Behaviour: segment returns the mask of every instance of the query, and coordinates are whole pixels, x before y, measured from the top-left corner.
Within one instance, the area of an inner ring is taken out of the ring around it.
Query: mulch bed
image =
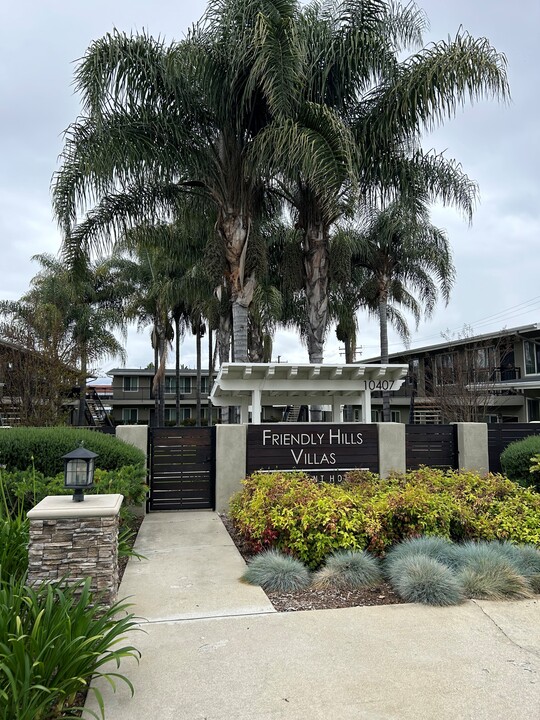
[[[333,588],[323,589],[307,589],[290,593],[280,592],[265,592],[276,610],[280,612],[289,612],[307,610],[330,609],[364,606],[374,606],[394,604],[400,604],[404,602],[393,590],[389,584],[383,583],[374,587],[358,590],[342,590]],[[243,558],[247,563],[253,556],[241,535],[237,532],[229,518],[224,515],[220,515],[222,521]]]

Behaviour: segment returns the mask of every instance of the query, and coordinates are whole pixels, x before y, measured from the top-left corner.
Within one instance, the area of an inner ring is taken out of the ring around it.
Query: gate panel
[[[150,511],[163,510],[215,509],[215,473],[214,450],[215,427],[196,428],[192,427],[152,429],[150,433],[150,494],[149,507]]]
[[[408,470],[414,470],[423,465],[445,469],[458,469],[457,444],[457,430],[455,425],[405,425],[406,437],[406,466]]]

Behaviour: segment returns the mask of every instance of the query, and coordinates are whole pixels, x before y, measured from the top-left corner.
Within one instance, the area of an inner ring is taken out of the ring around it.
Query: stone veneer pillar
[[[87,495],[83,502],[73,502],[72,496],[48,496],[28,512],[30,529],[28,582],[32,585],[63,580],[74,582],[91,577],[91,591],[100,595],[102,604],[110,606],[116,601],[118,586],[118,536],[119,514],[123,496],[119,494]]]

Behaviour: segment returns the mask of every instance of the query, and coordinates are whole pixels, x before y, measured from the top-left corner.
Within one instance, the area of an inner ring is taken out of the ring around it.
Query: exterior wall
[[[138,370],[126,368],[111,371],[112,377],[113,398],[109,403],[112,409],[111,416],[116,425],[124,424],[124,409],[137,409],[137,424],[149,425],[153,415],[155,403],[152,389],[153,377],[153,371],[144,369]],[[181,410],[189,410],[190,418],[194,418],[196,414],[196,371],[183,369],[180,374],[181,378],[191,378],[191,393],[180,393],[180,400]],[[176,406],[176,392],[165,392],[164,397],[166,409],[174,410]],[[124,390],[124,377],[138,377],[138,390]],[[202,417],[207,418],[208,393],[201,393]],[[166,378],[174,378],[176,373],[172,370],[167,370]],[[203,378],[207,377],[209,371],[203,369],[202,374]],[[219,417],[218,412],[214,408],[213,419]]]
[[[247,425],[217,425],[216,430],[216,510],[220,512],[227,512],[229,507],[229,501],[232,496],[241,489],[241,482],[246,476],[246,447]]]

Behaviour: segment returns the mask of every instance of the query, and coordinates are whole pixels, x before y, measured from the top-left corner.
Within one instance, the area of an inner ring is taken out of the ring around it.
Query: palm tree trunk
[[[154,394],[154,417],[153,426],[157,428],[159,426],[158,422],[159,418],[159,397],[158,388],[153,381],[152,386]],[[153,339],[154,347],[154,367],[155,375],[157,374],[159,365],[159,349],[157,335],[157,329],[154,325]]]
[[[231,290],[234,344],[233,349],[233,362],[248,362],[247,337],[247,323],[248,313],[256,283],[254,275],[246,279],[245,274],[245,263],[249,234],[250,221],[247,213],[231,209],[226,213],[222,211],[218,220],[218,229],[223,240],[225,255],[228,266],[228,278]]]
[[[323,223],[313,223],[308,226],[305,237],[304,270],[306,295],[308,306],[308,351],[310,363],[323,363],[324,340],[328,321],[328,279],[329,259],[327,239]]]
[[[386,292],[380,295],[379,304],[380,341],[381,349],[381,364],[388,364],[389,349],[388,348],[388,314],[387,297]],[[390,422],[391,418],[390,407],[390,395],[388,391],[383,391],[383,422]]]
[[[217,341],[219,362],[220,366],[225,362],[229,362],[230,356],[231,334],[231,316],[228,312],[226,315],[220,315],[219,320],[219,325],[217,333]],[[229,407],[222,407],[220,413],[222,423],[227,424],[229,423]]]
[[[196,337],[196,362],[197,366],[196,383],[196,421],[197,427],[201,427],[201,321],[197,320]]]
[[[213,330],[209,321],[208,326],[208,384],[207,388],[208,392],[207,409],[207,422],[208,426],[212,426],[213,423],[212,412],[213,407],[210,398],[210,394],[212,387],[212,380],[214,368],[213,341]]]
[[[176,315],[175,320],[175,402],[176,426],[179,427],[180,423],[180,317]]]
[[[80,387],[80,392],[78,410],[77,426],[85,426],[86,391],[87,371],[87,358],[86,347],[81,347],[81,364]]]
[[[248,362],[248,307],[237,300],[232,305],[233,328],[234,346],[234,362]]]
[[[304,249],[304,272],[308,319],[308,335],[307,339],[309,362],[315,364],[321,364],[323,360],[324,343],[328,320],[328,279],[329,259],[327,239],[323,222],[309,224],[306,231]],[[322,421],[322,410],[320,406],[311,406],[311,422],[318,422]]]

